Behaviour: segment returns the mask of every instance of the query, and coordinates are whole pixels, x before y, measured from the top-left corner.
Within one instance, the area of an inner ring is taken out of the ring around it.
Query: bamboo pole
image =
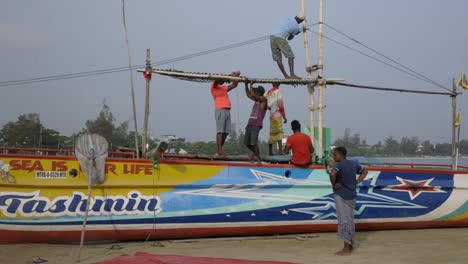
[[[135,147],[136,157],[139,158],[138,136],[137,118],[136,109],[135,95],[134,88],[133,74],[131,62],[131,53],[129,45],[127,28],[126,26],[125,5],[125,0],[122,0],[122,18],[125,36],[125,41],[127,49],[128,60],[129,68],[131,91],[132,103],[133,117],[135,133]]]
[[[324,84],[320,79],[318,83],[319,93],[319,104],[318,109],[319,107],[318,124],[318,150],[317,154],[319,158],[323,158],[323,102]],[[319,20],[318,43],[318,79],[323,76],[323,18],[323,0],[319,0]]]
[[[456,170],[457,165],[456,158],[456,151],[457,147],[456,140],[456,123],[457,107],[456,109],[457,101],[456,103],[457,96],[457,92],[456,90],[457,88],[455,79],[453,79],[452,84],[453,94],[451,95],[452,109],[452,149],[451,153],[452,163],[452,170]]]
[[[150,81],[151,81],[148,77],[146,80],[145,100],[144,121],[144,126],[142,136],[142,148],[141,146],[142,152],[142,157],[147,157],[145,156],[147,149],[148,129],[149,118],[150,110],[150,105],[149,107],[150,101]],[[146,63],[147,67],[151,66],[151,62],[150,49],[146,49]]]
[[[309,114],[310,134],[311,140],[313,144],[314,146],[315,144],[315,133],[314,129],[315,123],[315,111],[314,107],[315,107],[314,85],[308,84],[309,98],[310,103],[309,106]],[[310,57],[308,35],[308,31],[306,30],[305,29],[303,33],[304,37],[304,47],[305,51],[306,63],[307,67],[313,66],[311,64],[311,62]],[[301,0],[301,12],[304,16],[305,18],[305,0]],[[312,73],[308,71],[307,75],[307,79],[312,79]],[[303,26],[307,25],[307,18],[304,19]]]

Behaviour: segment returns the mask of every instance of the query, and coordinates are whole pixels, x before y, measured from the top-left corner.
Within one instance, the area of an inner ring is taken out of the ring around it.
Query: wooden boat
[[[86,240],[132,240],[282,234],[334,231],[336,227],[336,217],[328,175],[323,166],[311,166],[305,169],[283,164],[263,164],[258,166],[247,162],[223,161],[212,161],[173,155],[165,158],[153,169],[149,160],[131,158],[108,158],[105,165],[106,177],[103,184],[93,186],[86,232]],[[0,154],[3,173],[0,190],[0,243],[54,243],[79,241],[82,221],[86,206],[88,181],[84,175],[76,158],[68,153],[62,156],[49,155]],[[424,228],[468,226],[468,167],[453,171],[443,168],[410,168],[417,165],[398,164],[400,168],[372,167],[365,181],[359,186],[356,213],[357,229],[362,230]]]

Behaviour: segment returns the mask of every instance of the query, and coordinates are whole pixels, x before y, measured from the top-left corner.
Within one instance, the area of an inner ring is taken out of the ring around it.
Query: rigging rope
[[[327,39],[327,40],[336,44],[344,47],[360,54],[367,57],[372,59],[376,61],[386,65],[392,68],[404,73],[412,76],[418,79],[425,81],[424,79],[410,72],[406,71],[380,59],[373,56],[365,53],[348,45],[342,43],[330,37],[323,35],[323,38]],[[314,33],[318,34],[318,33],[312,30],[308,29],[310,31]]]
[[[457,95],[450,92],[435,92],[431,91],[413,90],[409,89],[389,88],[381,87],[364,85],[354,84],[342,82],[327,81],[327,85],[335,85],[356,88],[373,90],[386,91],[396,92],[409,93],[423,94],[432,95],[438,95],[453,96]]]
[[[119,67],[97,70],[74,73],[63,74],[44,77],[40,77],[17,80],[0,82],[0,87],[4,86],[8,86],[43,82],[61,80],[75,78],[85,77],[115,73],[130,70],[134,70],[138,68],[145,67],[145,64],[140,64],[132,67],[131,69],[127,66],[123,67]],[[268,35],[228,45],[223,46],[216,48],[200,52],[185,55],[157,62],[150,64],[154,67],[157,67],[172,63],[186,60],[206,55],[240,47],[248,45],[269,39],[270,35]],[[311,27],[319,23],[313,23],[306,26],[307,27]]]
[[[421,74],[406,66],[401,63],[378,51],[361,42],[330,25],[326,23],[324,23],[324,25],[336,32],[346,37],[352,41],[364,47],[377,54],[390,61],[419,76],[422,80],[440,88],[448,91],[451,92],[451,89],[450,89],[435,81]]]

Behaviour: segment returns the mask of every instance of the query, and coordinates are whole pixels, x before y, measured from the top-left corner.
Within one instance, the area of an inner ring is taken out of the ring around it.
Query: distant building
[[[160,140],[162,142],[172,143],[180,141],[185,141],[185,139],[183,138],[178,137],[175,135],[161,135]]]

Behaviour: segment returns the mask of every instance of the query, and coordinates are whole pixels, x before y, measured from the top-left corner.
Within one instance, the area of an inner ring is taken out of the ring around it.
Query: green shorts
[[[283,53],[286,58],[294,58],[295,56],[287,40],[279,37],[273,36],[270,36],[270,42],[273,60],[278,61],[282,59],[282,54],[280,53]]]

